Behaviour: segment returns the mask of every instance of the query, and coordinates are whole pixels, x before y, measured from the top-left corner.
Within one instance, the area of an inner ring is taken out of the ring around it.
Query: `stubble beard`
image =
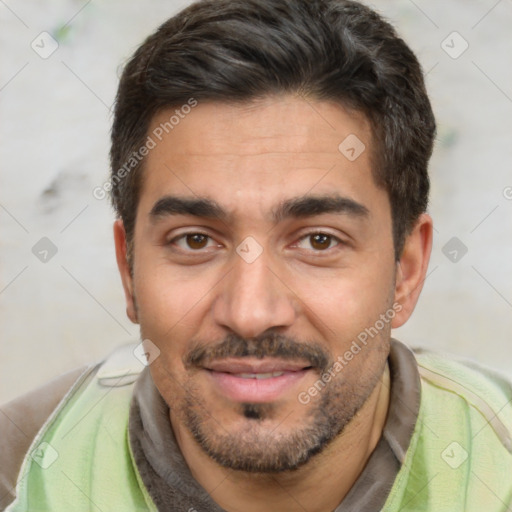
[[[340,436],[368,399],[380,379],[388,355],[391,327],[387,326],[376,339],[372,340],[372,346],[364,346],[369,352],[386,353],[386,357],[373,354],[382,363],[381,368],[370,372],[370,378],[360,377],[344,378],[345,369],[337,376],[338,380],[331,381],[323,390],[319,400],[308,409],[302,425],[282,433],[277,422],[271,420],[278,415],[277,405],[253,403],[240,404],[238,414],[247,420],[244,426],[236,431],[228,432],[209,414],[207,405],[199,392],[195,391],[193,386],[185,384],[182,388],[185,397],[173,412],[177,414],[177,420],[183,424],[204,452],[220,465],[229,469],[253,473],[276,473],[296,470],[310,461],[312,457],[320,453],[335,439]],[[279,335],[269,334],[263,343],[253,340],[254,351],[247,350],[247,342],[235,336],[237,348],[233,353],[233,344],[224,342],[212,352],[219,356],[240,356],[255,355],[261,358],[265,356],[305,356],[297,343]],[[333,366],[334,361],[326,359],[327,355],[316,346],[310,355],[312,362],[322,366],[319,375]],[[134,293],[133,298],[135,310],[138,317],[137,301]],[[196,352],[196,364],[201,360]],[[171,409],[177,404],[168,404]],[[286,341],[282,345],[281,338]],[[301,404],[295,407],[305,407]]]
[[[277,418],[279,413],[278,406],[271,404],[248,403],[239,405],[237,412],[240,418],[244,418],[243,425],[229,432],[209,415],[206,403],[192,389],[187,389],[184,405],[178,411],[181,420],[203,451],[221,466],[234,470],[255,473],[274,473],[297,470],[326,448],[333,440],[343,433],[345,428],[363,406],[375,387],[380,377],[380,373],[375,373],[371,380],[364,382],[363,388],[359,385],[352,386],[339,375],[340,382],[332,382],[322,390],[318,401],[307,406],[297,403],[295,407],[302,408],[307,411],[301,424],[283,431]]]

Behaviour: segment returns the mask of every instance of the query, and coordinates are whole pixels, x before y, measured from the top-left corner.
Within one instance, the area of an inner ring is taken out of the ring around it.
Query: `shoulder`
[[[483,400],[501,409],[504,405],[509,407],[504,408],[512,413],[512,404],[509,403],[512,396],[512,378],[471,360],[432,352],[425,350],[416,350],[415,355],[418,365],[420,374],[422,378],[450,391],[460,394],[472,405],[478,406],[478,401]]]
[[[101,397],[106,394],[115,401],[118,394],[109,392],[115,389],[128,389],[127,385],[135,382],[142,370],[146,366],[142,344],[130,343],[118,347],[103,361],[67,373],[43,386],[0,407],[0,512],[15,498],[17,482],[22,464],[37,435],[41,431],[60,414],[70,399],[82,394],[87,389]],[[106,404],[108,400],[101,400],[102,404]]]
[[[37,433],[77,379],[86,371],[88,367],[81,367],[59,377],[37,389],[11,401],[0,407],[0,511],[14,498],[15,487],[18,474],[24,458]]]
[[[445,510],[448,497],[451,511],[459,512],[501,511],[512,495],[512,481],[509,476],[512,472],[512,386],[509,379],[477,363],[447,355],[421,350],[414,350],[421,384],[420,408],[414,432],[402,467],[383,510],[390,511],[403,510],[404,504],[413,501],[427,505],[429,510]]]
[[[426,394],[449,397],[453,399],[443,398],[445,409],[449,403],[463,402],[468,409],[474,411],[474,415],[480,419],[476,424],[479,430],[483,428],[480,423],[489,425],[508,452],[512,454],[512,383],[511,379],[491,369],[472,361],[422,350],[415,353],[422,382],[422,389]]]

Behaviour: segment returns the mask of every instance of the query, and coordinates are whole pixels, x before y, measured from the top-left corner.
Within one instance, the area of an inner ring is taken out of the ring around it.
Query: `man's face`
[[[228,467],[250,471],[275,471],[297,468],[336,437],[364,403],[381,376],[388,355],[390,323],[377,320],[391,310],[395,295],[395,269],[390,204],[385,190],[377,187],[372,176],[370,158],[372,143],[368,121],[336,104],[283,96],[243,105],[200,103],[148,154],[135,227],[133,281],[128,285],[137,307],[129,303],[129,310],[141,325],[141,335],[159,347],[160,355],[150,366],[155,384],[170,407],[170,416],[175,434],[190,436],[217,462]],[[366,329],[384,324],[348,362],[343,356]],[[352,133],[367,147],[354,161],[350,147],[341,153],[338,146]],[[149,133],[170,118],[174,108],[155,116]],[[317,383],[326,370],[333,376],[325,386]],[[319,392],[307,392],[316,383]],[[333,367],[341,356],[345,363]]]

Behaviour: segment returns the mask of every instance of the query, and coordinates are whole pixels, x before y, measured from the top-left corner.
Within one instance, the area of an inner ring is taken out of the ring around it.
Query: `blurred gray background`
[[[0,134],[0,402],[6,401],[72,368],[104,357],[114,346],[138,338],[138,328],[127,321],[120,279],[116,269],[112,237],[113,214],[107,200],[96,200],[91,192],[108,177],[110,111],[121,66],[149,33],[189,1],[156,1],[0,0],[1,45],[0,86],[1,117]],[[411,320],[393,335],[413,346],[425,346],[465,356],[512,375],[512,69],[512,0],[389,0],[369,4],[387,17],[417,54],[426,72],[427,85],[438,120],[438,140],[431,164],[432,194],[430,209],[436,228],[430,269],[418,307]]]

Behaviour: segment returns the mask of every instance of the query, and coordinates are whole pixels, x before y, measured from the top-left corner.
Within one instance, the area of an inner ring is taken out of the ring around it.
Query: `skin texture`
[[[379,439],[385,421],[389,397],[389,373],[386,361],[389,350],[390,328],[402,325],[413,311],[425,276],[431,247],[432,223],[429,215],[422,215],[407,239],[400,262],[394,260],[391,211],[386,191],[376,186],[371,173],[371,131],[365,118],[336,104],[287,95],[239,105],[201,102],[148,154],[136,222],[132,273],[126,259],[126,240],[121,220],[114,227],[117,257],[127,301],[127,313],[132,321],[140,323],[142,339],[148,339],[161,351],[150,367],[154,382],[170,407],[170,421],[179,445],[195,479],[228,511],[334,510],[354,483]],[[235,364],[242,360],[256,373],[290,363],[303,372],[274,396],[257,395],[248,403],[235,398],[219,384],[212,363]],[[378,332],[306,405],[298,400],[299,393],[309,390],[365,329],[375,325],[383,313],[388,319]],[[326,212],[281,207],[306,198],[341,198],[363,207]],[[169,195],[176,199],[214,201],[224,215],[213,218],[206,208],[176,214],[176,201],[161,200]],[[367,147],[355,161],[349,161],[337,148],[349,134],[355,134]],[[169,118],[170,109],[155,116],[150,131]]]

